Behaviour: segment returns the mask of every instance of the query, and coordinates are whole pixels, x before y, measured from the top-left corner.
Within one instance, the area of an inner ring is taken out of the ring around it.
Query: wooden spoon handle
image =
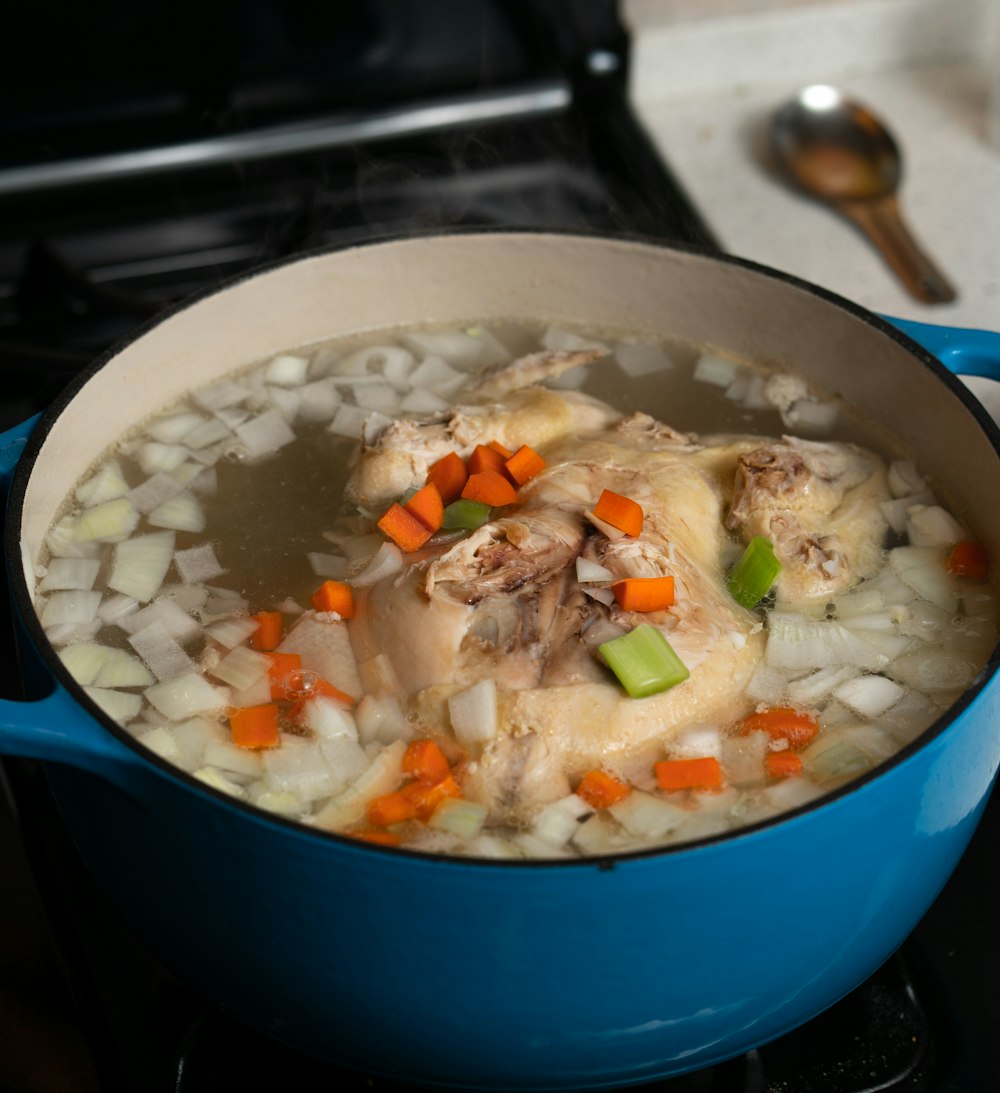
[[[896,197],[891,195],[885,197],[837,203],[839,210],[862,230],[879,250],[911,295],[926,303],[945,303],[956,299],[956,293],[949,281],[917,243],[903,221]]]

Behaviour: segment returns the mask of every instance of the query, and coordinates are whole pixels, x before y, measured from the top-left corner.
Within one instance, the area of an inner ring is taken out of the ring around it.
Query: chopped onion
[[[728,388],[738,377],[746,371],[745,367],[737,362],[710,354],[705,354],[700,357],[695,366],[693,373],[694,380],[716,386]]]
[[[658,343],[622,343],[615,347],[614,356],[620,368],[631,378],[668,371],[673,367],[673,363]]]
[[[375,384],[362,384],[352,388],[356,404],[366,410],[377,412],[391,417],[398,413],[400,408],[400,397],[397,391],[389,385]]]
[[[428,821],[428,826],[434,829],[451,833],[462,839],[469,839],[478,835],[485,823],[488,813],[486,806],[474,801],[458,798],[444,798],[437,807]]]
[[[69,558],[52,558],[48,564],[45,575],[38,586],[39,591],[46,592],[61,590],[77,590],[88,591],[92,588],[101,564],[99,559]]]
[[[395,696],[384,694],[382,695],[365,695],[358,704],[354,717],[360,742],[365,745],[376,743],[384,744],[397,740],[409,741],[412,737],[413,729]]]
[[[888,657],[868,641],[856,635],[835,621],[810,618],[790,612],[772,611],[767,619],[768,637],[765,655],[768,664],[774,667],[792,670],[851,665],[859,668],[880,669],[887,663]]]
[[[216,688],[196,672],[188,672],[174,678],[155,684],[145,692],[146,699],[161,713],[170,720],[184,720],[200,713],[221,711],[229,704],[229,693],[223,688]]]
[[[178,642],[166,629],[162,623],[154,621],[142,629],[130,635],[128,639],[129,643],[159,680],[164,680],[195,671],[195,664]]]
[[[94,620],[101,600],[101,593],[96,591],[81,590],[54,591],[46,600],[39,619],[46,630],[53,626],[88,624]]]
[[[130,489],[118,460],[112,458],[98,470],[95,475],[78,487],[75,492],[76,499],[83,505],[88,507],[123,497]]]
[[[264,369],[264,379],[266,383],[286,387],[293,387],[301,385],[306,382],[310,363],[308,359],[291,354],[280,354],[270,360]]]
[[[969,537],[960,524],[942,507],[935,505],[915,505],[907,510],[906,532],[911,545],[918,547],[934,547],[947,548]]]
[[[413,353],[406,348],[390,345],[373,345],[354,350],[337,361],[334,371],[337,376],[359,377],[384,375],[386,368],[394,372],[412,369],[416,363]]]
[[[920,494],[927,490],[928,485],[926,479],[918,472],[914,463],[907,460],[896,460],[890,464],[887,477],[890,490],[895,498],[899,498],[915,494]]]
[[[352,714],[342,703],[325,696],[319,696],[306,701],[304,705],[304,718],[306,726],[318,737],[330,740],[343,736],[355,741],[359,740],[358,727]]]
[[[747,698],[754,702],[778,706],[788,684],[789,678],[788,673],[779,670],[766,663],[760,663],[748,682],[745,693]]]
[[[252,685],[242,690],[232,690],[230,700],[230,705],[237,708],[265,705],[271,702],[271,683],[268,674],[263,674]]]
[[[93,643],[80,643],[67,646],[60,651],[60,658],[74,679],[80,684],[108,688],[147,686],[154,682],[154,678],[142,663],[124,650]]]
[[[729,782],[735,786],[755,785],[764,781],[765,769],[764,762],[771,738],[766,731],[758,730],[744,735],[727,735],[722,739],[721,758]]]
[[[245,799],[248,795],[245,788],[226,776],[220,771],[213,767],[206,766],[193,772],[193,776],[209,786],[237,799]]]
[[[97,613],[102,622],[109,624],[117,623],[138,611],[139,603],[131,597],[119,593],[109,597],[102,602]]]
[[[689,815],[688,810],[646,792],[634,790],[629,796],[611,806],[609,811],[619,823],[632,835],[645,839],[658,839],[679,826]]]
[[[862,675],[838,685],[832,693],[836,699],[862,716],[870,719],[877,718],[903,697],[904,688],[890,679],[877,675]]]
[[[789,411],[801,400],[809,398],[809,391],[808,386],[804,378],[797,375],[785,372],[775,372],[768,377],[765,384],[765,396],[768,403],[782,412]]]
[[[341,397],[332,378],[324,378],[305,385],[299,389],[299,415],[304,422],[328,422],[332,420],[341,403]]]
[[[50,529],[45,538],[45,544],[52,557],[97,557],[101,550],[100,542],[93,540],[81,540],[78,534],[79,526],[79,518],[74,516],[65,516]]]
[[[595,562],[586,559],[581,556],[576,558],[576,578],[579,583],[610,581],[615,579],[611,570]]]
[[[447,409],[448,402],[429,391],[414,389],[403,397],[400,403],[400,409],[406,413],[415,414],[430,414],[439,413]]]
[[[119,625],[126,633],[133,634],[154,623],[158,623],[176,640],[182,643],[189,642],[200,635],[199,623],[177,604],[168,598],[158,598],[147,606],[120,619]]]
[[[242,645],[234,648],[213,667],[209,670],[209,674],[239,691],[244,691],[254,686],[261,678],[266,676],[271,666],[271,659],[264,654]]]
[[[165,444],[180,444],[196,428],[207,420],[203,415],[193,411],[183,411],[156,418],[146,426],[145,432],[150,439]]]
[[[463,373],[455,370],[439,356],[427,356],[411,374],[411,382],[414,387],[428,390],[441,398],[450,399],[467,382],[467,376]]]
[[[144,746],[167,761],[179,765],[180,755],[180,750],[172,732],[166,726],[157,726],[136,736],[137,740]]]
[[[199,388],[193,392],[194,401],[206,409],[215,412],[237,405],[249,397],[250,392],[244,385],[229,379],[222,379],[204,387]]]
[[[928,491],[920,494],[910,495],[879,503],[879,509],[893,531],[901,535],[906,532],[908,510],[915,506],[933,504],[933,497]]]
[[[722,748],[722,739],[717,727],[693,727],[681,731],[671,742],[669,746],[670,758],[690,758],[713,757],[721,760]]]
[[[319,751],[333,774],[336,786],[333,792],[337,792],[358,778],[368,770],[372,761],[355,737],[343,734],[319,739]]]
[[[370,412],[359,407],[342,403],[337,409],[329,426],[329,432],[356,440],[363,435],[366,420]]]
[[[493,679],[485,679],[471,687],[450,696],[448,700],[449,717],[457,740],[465,747],[474,747],[486,743],[495,738],[498,726],[497,697],[496,685]]]
[[[102,709],[104,713],[117,722],[124,723],[130,721],[138,715],[142,706],[142,698],[138,695],[107,688],[84,686],[84,691],[91,700]]]
[[[127,538],[137,527],[140,517],[139,512],[126,496],[85,509],[76,523],[76,536],[82,541],[119,542]]]
[[[817,705],[823,700],[837,687],[858,676],[858,670],[850,666],[820,668],[806,677],[789,683],[786,689],[787,697],[794,705],[804,708],[810,708]]]
[[[375,758],[370,766],[341,793],[326,805],[314,818],[315,825],[322,828],[340,829],[361,819],[364,815],[368,804],[372,799],[395,790],[403,779],[401,764],[407,745],[400,740],[387,745]]]
[[[207,765],[232,773],[253,778],[261,777],[263,770],[263,764],[259,755],[247,749],[222,740],[210,740],[205,746],[204,761]]]
[[[603,534],[611,541],[617,541],[625,538],[625,532],[595,516],[591,510],[585,510],[582,515],[599,531]]]
[[[216,621],[217,617],[245,616],[249,610],[248,601],[239,593],[233,590],[217,588],[207,588],[209,594],[201,613],[203,621]]]
[[[165,583],[162,587],[158,599],[169,600],[183,611],[190,614],[204,606],[208,597],[208,590],[201,584]]]
[[[613,605],[615,601],[615,596],[611,589],[607,587],[584,587],[583,590],[585,595],[609,607]]]
[[[214,549],[211,544],[203,544],[192,548],[178,550],[174,553],[173,560],[178,573],[183,581],[190,584],[198,583],[212,579],[225,573],[215,554]]]
[[[151,600],[161,586],[173,559],[174,549],[174,534],[170,530],[138,536],[115,545],[111,573],[107,582],[109,589],[131,596],[142,603]]]
[[[556,847],[564,846],[569,842],[581,820],[593,811],[592,807],[574,792],[566,796],[542,806],[533,819],[532,832],[536,837]]]
[[[895,679],[923,691],[938,692],[961,691],[971,684],[980,670],[975,662],[959,653],[948,650],[935,649],[931,650],[921,649],[898,657],[885,671]]]
[[[826,435],[831,431],[839,415],[839,408],[836,403],[808,398],[798,402],[791,408],[781,412],[781,420],[786,427],[799,433],[811,435]]]
[[[248,458],[255,459],[271,454],[295,440],[295,434],[277,410],[269,410],[235,427],[235,432]]]
[[[198,453],[231,437],[232,432],[228,425],[219,418],[215,417],[206,420],[184,437],[184,445],[193,452]]]
[[[226,619],[215,623],[205,629],[207,636],[225,648],[231,649],[247,640],[259,627],[259,622],[254,619]]]
[[[450,366],[465,370],[484,364],[484,352],[489,345],[485,340],[460,330],[450,329],[444,330],[407,332],[401,335],[401,340],[416,356],[424,358],[432,356],[440,358]]]
[[[206,525],[205,513],[198,501],[190,491],[184,490],[149,513],[147,519],[152,526],[196,533],[203,531]]]
[[[885,608],[885,602],[881,590],[869,584],[862,584],[834,601],[834,606],[837,617],[842,620],[865,614],[883,612]]]
[[[941,553],[938,549],[929,547],[903,546],[889,551],[889,564],[896,575],[921,598],[925,599],[947,611],[954,611],[957,604],[956,590],[944,566]]]
[[[140,446],[136,456],[137,461],[145,474],[152,475],[158,472],[168,473],[174,470],[188,459],[190,452],[186,446],[174,444],[164,444],[154,441],[150,441]]]
[[[584,337],[571,331],[555,326],[550,326],[544,331],[540,340],[543,347],[547,349],[561,351],[570,351],[594,349],[610,352],[610,347],[605,343],[595,339]]]
[[[400,571],[403,567],[403,557],[398,547],[391,543],[383,542],[366,566],[361,572],[351,578],[351,585],[362,588],[370,586]]]
[[[162,472],[157,472],[138,486],[129,492],[129,499],[138,511],[144,514],[152,511],[182,491],[183,485],[178,479],[169,474]]]

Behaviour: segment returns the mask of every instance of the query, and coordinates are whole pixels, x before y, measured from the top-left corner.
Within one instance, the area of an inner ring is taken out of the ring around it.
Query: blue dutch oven
[[[0,703],[0,752],[42,759],[65,822],[92,871],[145,942],[173,971],[238,1018],[300,1049],[366,1073],[458,1089],[590,1089],[642,1082],[707,1066],[777,1037],[831,1005],[875,970],[904,940],[946,882],[974,831],[1000,763],[1000,697],[996,654],[948,714],[878,770],[812,805],[728,836],[602,860],[530,862],[456,860],[363,844],[276,818],[226,797],[148,753],[99,711],[67,674],[37,623],[27,581],[45,532],[74,483],[121,433],[192,387],[277,351],[344,333],[418,322],[456,322],[530,316],[662,333],[797,370],[887,428],[994,553],[1000,557],[1000,457],[995,425],[951,371],[1000,377],[1000,335],[888,322],[824,291],[749,263],[620,239],[512,232],[456,234],[385,242],[298,259],[231,284],[176,311],[94,366],[48,413],[1,438],[5,474],[13,475],[5,527],[9,583],[21,633],[22,669],[32,701]]]

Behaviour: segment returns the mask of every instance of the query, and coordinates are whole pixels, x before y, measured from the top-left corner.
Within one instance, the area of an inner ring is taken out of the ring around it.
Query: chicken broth
[[[876,767],[933,722],[977,675],[997,636],[985,557],[972,532],[941,505],[921,467],[892,455],[882,435],[791,374],[716,356],[685,344],[537,323],[391,332],[292,350],[199,390],[122,439],[68,499],[37,572],[36,610],[67,668],[95,702],[151,750],[219,790],[305,824],[380,843],[464,856],[528,858],[603,855],[711,836],[803,805]]]

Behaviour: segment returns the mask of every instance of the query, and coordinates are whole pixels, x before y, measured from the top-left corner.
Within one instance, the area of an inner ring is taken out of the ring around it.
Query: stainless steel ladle
[[[829,204],[865,232],[912,295],[925,303],[944,303],[955,299],[955,290],[937,266],[918,245],[901,217],[897,193],[902,174],[902,159],[897,144],[880,120],[869,109],[844,97],[837,89],[826,85],[813,85],[802,90],[795,98],[778,109],[773,115],[771,133],[774,150],[785,169],[804,190]]]

